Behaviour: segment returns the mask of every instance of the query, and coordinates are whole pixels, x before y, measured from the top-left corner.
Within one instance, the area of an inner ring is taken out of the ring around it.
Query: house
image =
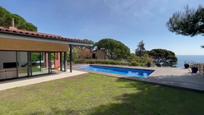
[[[102,60],[108,59],[108,56],[105,50],[106,49],[98,49],[94,50],[90,47],[85,47],[81,46],[79,47],[75,47],[75,52],[73,53],[77,53],[77,55],[75,54],[79,60],[89,59],[93,59]]]
[[[79,52],[78,50],[79,55],[79,59],[91,59],[92,57],[92,49],[91,48],[83,47],[84,48],[79,48]]]
[[[95,50],[92,52],[92,58],[94,59],[98,59],[103,60],[108,59],[108,56],[105,50],[106,49],[100,49],[98,50],[99,49]]]
[[[91,46],[92,44],[89,40],[71,39],[60,36],[49,34],[19,30],[15,28],[4,28],[0,27],[0,80],[5,79],[24,77],[38,75],[55,73],[68,70],[67,69],[67,51],[70,51],[70,71],[72,71],[72,47],[75,46]]]

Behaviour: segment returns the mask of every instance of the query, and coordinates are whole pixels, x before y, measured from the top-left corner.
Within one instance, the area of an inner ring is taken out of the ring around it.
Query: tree
[[[32,24],[28,22],[23,18],[20,16],[16,14],[13,14],[6,10],[5,8],[1,7],[0,8],[0,26],[7,28],[8,28],[13,25],[11,23],[13,18],[15,22],[15,27],[19,29],[31,31],[37,31],[37,27]]]
[[[179,34],[188,36],[192,36],[204,34],[204,8],[201,6],[196,9],[189,9],[189,8],[187,5],[184,12],[178,12],[174,13],[172,17],[171,17],[167,23],[167,25],[170,31]]]
[[[125,45],[121,42],[113,39],[103,39],[93,45],[99,50],[104,49],[105,49],[106,52],[110,59],[119,59],[124,58],[126,59],[128,55],[129,57],[130,51],[130,49]]]
[[[159,66],[174,66],[177,62],[177,58],[174,52],[164,49],[151,49],[153,50],[149,51],[149,55],[153,58],[155,64]]]
[[[142,55],[143,57],[146,51],[145,46],[144,48],[145,45],[143,41],[140,41],[138,45],[138,47],[135,52],[136,55],[141,57]]]

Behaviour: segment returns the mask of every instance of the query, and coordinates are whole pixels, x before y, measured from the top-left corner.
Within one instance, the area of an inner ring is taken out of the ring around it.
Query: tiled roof
[[[70,42],[79,43],[88,44],[92,44],[92,42],[88,40],[83,40],[77,39],[67,38],[60,36],[51,34],[47,34],[38,32],[34,32],[22,30],[16,29],[11,29],[0,27],[0,33],[12,34],[17,35],[31,37],[35,37],[43,39],[54,40],[61,41]]]

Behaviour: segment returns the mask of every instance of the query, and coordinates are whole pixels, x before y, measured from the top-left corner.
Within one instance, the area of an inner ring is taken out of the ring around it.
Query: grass
[[[49,82],[17,88],[12,89],[0,92],[0,115],[9,114],[17,115],[30,114],[37,115],[42,114],[42,115],[46,114],[79,115],[122,115],[177,115],[190,115],[194,114],[199,115],[204,115],[204,94],[195,92],[154,85],[147,84],[140,82],[125,80],[94,74],[87,74],[72,78],[68,78]]]

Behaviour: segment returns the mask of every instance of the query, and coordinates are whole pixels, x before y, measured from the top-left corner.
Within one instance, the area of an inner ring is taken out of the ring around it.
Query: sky
[[[187,5],[191,8],[196,8],[200,5],[204,5],[204,0],[0,0],[0,6],[5,8],[11,12],[19,15],[25,18],[27,21],[32,23],[37,26],[39,32],[54,34],[72,38],[88,39],[92,40],[96,42],[103,38],[113,38],[122,42],[130,48],[133,53],[137,47],[138,43],[142,40],[144,41],[146,49],[149,50],[156,48],[161,48],[170,50],[174,51],[178,55],[204,55],[204,50],[199,46],[204,45],[204,36],[186,37],[188,36],[177,35],[169,31],[166,25],[167,22],[174,12],[183,11]]]

